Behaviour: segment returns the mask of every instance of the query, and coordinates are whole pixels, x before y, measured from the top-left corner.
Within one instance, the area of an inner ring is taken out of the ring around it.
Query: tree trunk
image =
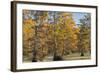
[[[81,56],[84,56],[84,52],[81,52]]]

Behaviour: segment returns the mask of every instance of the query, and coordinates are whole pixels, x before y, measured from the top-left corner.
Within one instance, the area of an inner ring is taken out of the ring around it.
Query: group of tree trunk
[[[27,10],[23,10],[23,53],[24,57],[30,58],[31,56],[31,61],[33,62],[42,61],[46,58],[44,57],[53,56],[53,59],[51,60],[55,61],[64,60],[63,56],[71,53],[76,52],[80,53],[80,56],[84,56],[84,53],[90,51],[91,46],[90,42],[91,29],[90,25],[91,23],[90,14],[86,14],[83,19],[80,20],[80,23],[82,24],[77,25],[73,19],[73,16],[71,12],[65,12],[47,11],[41,11]]]

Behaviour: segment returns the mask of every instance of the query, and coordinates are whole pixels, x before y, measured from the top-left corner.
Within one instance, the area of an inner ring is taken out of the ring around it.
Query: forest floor
[[[89,53],[85,53],[85,55],[84,56],[80,56],[80,53],[71,53],[73,54],[66,55],[65,54],[63,58],[65,62],[66,59],[66,61],[71,60],[80,60],[91,59],[91,57]],[[52,61],[53,57],[54,56],[50,56],[46,57],[44,61],[48,61],[46,62]]]
[[[89,53],[85,53],[84,56],[80,56],[80,53],[71,53],[73,54],[65,55],[63,57],[64,60],[63,61],[76,60],[80,60],[91,59],[91,55]],[[51,62],[53,58],[53,56],[49,56],[45,57],[46,58],[42,61],[45,62]],[[31,58],[25,57],[24,58],[24,62],[31,62]]]

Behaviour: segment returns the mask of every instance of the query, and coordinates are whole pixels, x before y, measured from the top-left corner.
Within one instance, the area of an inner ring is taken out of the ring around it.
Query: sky
[[[80,18],[81,20],[84,16],[85,15],[88,13],[77,12],[73,12],[73,14],[72,12],[73,18],[76,24],[80,24]]]
[[[84,18],[84,15],[88,14],[84,12],[70,12],[72,13],[72,17],[74,20],[76,24],[80,24],[80,19]],[[30,15],[30,12],[28,16],[27,15],[23,17],[27,18],[32,17],[34,20],[34,16]],[[34,11],[33,10],[33,12],[34,12]]]

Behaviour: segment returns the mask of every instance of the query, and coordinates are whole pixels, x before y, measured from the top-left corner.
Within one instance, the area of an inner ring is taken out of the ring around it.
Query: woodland
[[[83,18],[79,19],[80,24],[76,24],[76,22],[73,18],[73,13],[75,12],[70,12],[52,11],[47,11],[29,10],[23,10],[23,62],[41,62],[52,61],[75,60],[79,60],[90,59],[91,57],[91,17],[90,13],[86,13]]]

